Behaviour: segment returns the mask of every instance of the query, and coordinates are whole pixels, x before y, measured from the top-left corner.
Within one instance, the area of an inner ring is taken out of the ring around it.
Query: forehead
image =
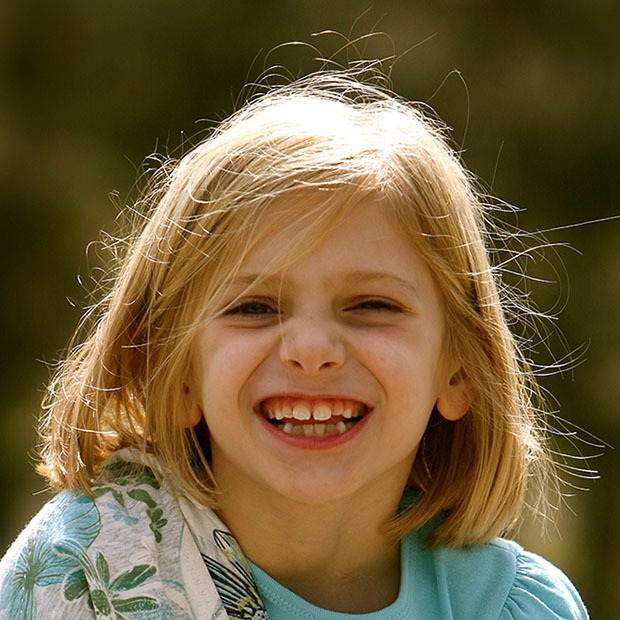
[[[264,225],[258,240],[249,251],[240,265],[236,280],[242,280],[250,284],[253,278],[259,280],[289,273],[301,266],[309,274],[317,272],[336,278],[340,275],[354,280],[377,279],[383,274],[404,280],[419,279],[423,271],[425,279],[430,278],[430,273],[417,251],[412,240],[406,236],[394,222],[393,214],[389,206],[381,199],[369,196],[357,201],[335,205],[330,211],[329,205],[322,204],[317,206],[312,195],[297,197],[292,209],[287,204],[273,205],[275,218]]]

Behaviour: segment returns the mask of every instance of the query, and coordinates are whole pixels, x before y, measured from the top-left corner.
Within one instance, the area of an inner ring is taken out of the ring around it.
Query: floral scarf
[[[134,450],[121,450],[106,461],[102,477],[93,489],[93,497],[77,491],[63,491],[50,501],[23,531],[0,563],[0,619],[21,620],[77,620],[97,618],[155,620],[222,619],[265,620],[267,616],[248,563],[233,537],[212,511],[187,499],[176,496],[166,482],[153,473],[159,469],[157,461]]]

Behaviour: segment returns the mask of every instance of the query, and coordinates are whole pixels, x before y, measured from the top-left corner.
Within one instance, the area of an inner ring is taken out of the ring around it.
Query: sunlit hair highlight
[[[309,251],[349,211],[365,200],[378,200],[387,215],[429,265],[441,295],[447,323],[447,350],[460,364],[474,396],[469,413],[454,423],[434,412],[415,460],[410,485],[420,493],[416,506],[387,525],[396,537],[434,517],[443,517],[429,538],[431,543],[457,545],[484,541],[513,527],[521,513],[527,484],[553,479],[537,407],[537,387],[507,323],[504,286],[489,261],[487,225],[489,214],[456,152],[448,146],[444,129],[417,106],[404,102],[384,88],[365,83],[346,71],[324,71],[259,95],[218,127],[179,162],[162,166],[157,183],[134,208],[139,220],[113,267],[113,287],[85,319],[86,339],[73,347],[50,384],[44,407],[42,460],[39,469],[55,488],[90,488],[106,457],[119,448],[132,447],[154,454],[179,492],[216,507],[218,492],[210,470],[207,437],[185,426],[189,404],[186,390],[192,344],[199,328],[225,309],[225,287],[251,251],[267,242],[272,232],[291,229],[290,251],[275,255],[273,269],[281,268],[284,253],[293,262]]]

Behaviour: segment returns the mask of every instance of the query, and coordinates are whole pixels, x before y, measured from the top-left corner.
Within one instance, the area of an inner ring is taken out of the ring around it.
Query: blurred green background
[[[571,228],[572,224],[620,214],[620,35],[620,4],[613,0],[490,2],[470,0],[437,1],[358,0],[226,0],[63,0],[59,1],[5,0],[0,6],[0,182],[2,291],[0,393],[1,553],[47,497],[44,482],[33,473],[36,418],[42,389],[49,376],[48,364],[59,358],[86,303],[91,272],[100,263],[96,248],[85,249],[102,228],[113,231],[118,205],[128,201],[141,163],[152,151],[173,151],[207,125],[205,120],[227,117],[244,85],[267,65],[280,62],[294,72],[311,67],[312,54],[302,48],[273,50],[280,43],[297,40],[314,42],[328,55],[343,41],[334,35],[312,38],[311,34],[329,28],[354,37],[372,30],[389,33],[370,42],[367,53],[383,56],[413,48],[394,65],[394,89],[405,97],[429,102],[452,128],[468,165],[502,198],[522,208],[517,224],[530,231],[569,226],[546,234],[552,243],[566,242],[578,251],[562,248],[549,258],[561,274],[549,284],[533,287],[534,299],[545,310],[564,305],[558,324],[570,350],[583,347],[580,365],[573,371],[545,378],[543,384],[558,398],[561,415],[613,446],[619,444],[620,360],[620,221]],[[612,618],[620,607],[620,491],[615,487],[619,458],[611,446],[602,457],[591,461],[603,477],[585,492],[576,491],[546,539],[538,526],[527,522],[520,539],[564,569],[579,587],[595,618]],[[547,278],[551,268],[530,261],[527,267]],[[557,334],[550,343],[559,358],[567,352]],[[590,455],[601,451],[582,443],[580,451]],[[550,361],[540,346],[541,361]]]

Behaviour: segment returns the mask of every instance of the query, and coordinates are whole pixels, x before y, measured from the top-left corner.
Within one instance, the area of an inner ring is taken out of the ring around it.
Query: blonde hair
[[[191,346],[197,330],[217,310],[224,285],[251,250],[268,238],[271,231],[288,227],[293,220],[306,222],[304,241],[293,238],[291,249],[311,251],[306,239],[318,241],[343,214],[368,196],[379,196],[387,214],[413,244],[432,270],[444,304],[449,352],[459,360],[475,395],[468,415],[453,423],[434,413],[416,457],[410,483],[421,491],[414,507],[388,525],[397,537],[438,515],[444,516],[429,538],[431,544],[460,545],[485,541],[513,526],[521,513],[528,480],[539,482],[551,471],[535,403],[537,388],[507,323],[499,274],[489,263],[486,208],[456,153],[449,147],[440,124],[383,88],[359,81],[345,71],[324,71],[269,91],[253,100],[223,123],[176,165],[163,168],[159,181],[138,207],[142,220],[116,262],[112,290],[86,320],[92,325],[84,342],[75,346],[52,379],[44,406],[42,461],[38,469],[54,487],[90,487],[108,454],[127,446],[154,453],[178,490],[215,507],[218,493],[209,466],[207,429],[185,429],[187,398],[184,387],[189,370]],[[313,192],[314,201],[284,200],[300,192]]]

